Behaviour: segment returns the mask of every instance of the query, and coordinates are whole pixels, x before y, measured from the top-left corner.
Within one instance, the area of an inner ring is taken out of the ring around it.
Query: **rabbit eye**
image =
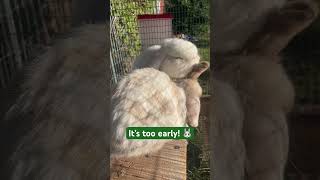
[[[174,61],[181,62],[183,59],[180,57],[174,57]]]
[[[173,60],[182,60],[184,58],[172,56],[171,57],[170,59]]]

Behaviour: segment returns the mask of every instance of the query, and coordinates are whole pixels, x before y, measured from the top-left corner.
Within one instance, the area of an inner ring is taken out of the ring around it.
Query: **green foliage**
[[[126,49],[125,50],[131,56],[135,56],[140,50],[141,44],[138,31],[137,16],[139,14],[147,14],[154,13],[154,9],[156,4],[156,0],[111,0],[111,16],[116,17],[116,21],[115,25],[117,32],[118,38],[123,44]],[[194,36],[200,37],[208,34],[209,28],[209,0],[166,0],[165,2],[166,12],[170,12],[174,15],[173,24],[173,32],[179,32]]]
[[[194,168],[190,170],[188,170],[188,174],[187,176],[188,180],[209,180],[210,178],[210,168]]]
[[[210,170],[209,159],[208,155],[205,155],[206,150],[203,145],[204,139],[206,135],[202,133],[201,134],[201,130],[197,128],[196,135],[194,140],[190,140],[188,144],[187,151],[188,156],[187,157],[187,179],[190,180],[209,180],[210,178]]]
[[[209,29],[209,1],[207,0],[169,0],[171,1],[166,1],[166,10],[167,12],[171,12],[174,16],[173,24],[174,32],[184,33],[193,36],[198,35],[196,36],[201,35],[200,36],[205,33],[208,33]]]
[[[118,38],[123,44],[123,48],[124,46],[127,53],[128,51],[129,56],[133,57],[139,53],[141,46],[138,29],[137,19],[137,15],[142,14],[153,13],[154,9],[155,0],[111,0],[111,16],[116,18],[115,28],[117,31]]]
[[[208,61],[209,63],[210,57],[210,49],[209,48],[205,48],[199,47],[201,48],[197,48],[199,49],[199,53],[201,57],[201,60],[206,61]]]

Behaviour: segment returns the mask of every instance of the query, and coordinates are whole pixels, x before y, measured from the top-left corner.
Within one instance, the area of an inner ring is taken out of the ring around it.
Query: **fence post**
[[[6,9],[6,13],[8,21],[8,25],[10,36],[10,37],[13,47],[15,54],[15,60],[17,64],[18,69],[21,69],[23,65],[22,59],[21,56],[21,51],[19,47],[18,39],[17,38],[16,27],[15,27],[13,15],[12,10],[10,6],[10,0],[4,0],[4,8]]]

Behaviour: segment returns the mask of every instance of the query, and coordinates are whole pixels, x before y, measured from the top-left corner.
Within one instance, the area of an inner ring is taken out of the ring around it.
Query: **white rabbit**
[[[54,46],[50,47],[47,52],[40,57],[38,62],[30,68],[30,75],[25,84],[26,89],[20,99],[7,115],[8,120],[22,123],[26,122],[30,128],[23,138],[19,141],[18,146],[11,158],[8,167],[11,167],[11,180],[35,179],[40,180],[106,180],[107,164],[109,145],[109,130],[108,121],[110,117],[108,113],[109,106],[108,99],[109,92],[106,70],[105,58],[106,42],[105,38],[107,29],[105,24],[97,24],[83,26],[74,30],[68,38],[57,40]]]
[[[211,117],[213,117],[211,141],[213,145],[211,159],[216,172],[213,176],[222,180],[243,179],[245,170],[250,180],[282,180],[288,152],[288,133],[286,121],[286,114],[291,110],[294,100],[294,92],[293,87],[280,64],[276,63],[273,59],[278,57],[253,55],[255,56],[232,56],[221,59],[225,62],[232,62],[220,70],[215,71],[213,74],[214,79],[212,102],[212,113]]]
[[[219,1],[221,9],[216,6],[217,10],[213,21],[216,20],[216,39],[214,45],[216,68],[212,75],[213,82],[212,111],[212,134],[210,138],[212,146],[211,160],[214,172],[211,178],[222,180],[243,180],[245,171],[247,180],[283,180],[285,167],[287,159],[289,139],[286,116],[293,106],[295,93],[292,85],[282,65],[279,54],[292,38],[311,23],[316,17],[318,13],[317,5],[308,0],[270,1],[238,1],[236,4],[233,0]],[[223,11],[227,8],[231,9],[231,13],[225,17]],[[232,19],[239,19],[234,24]],[[250,19],[257,22],[251,24]],[[239,27],[232,26],[239,23]],[[254,16],[247,16],[249,14]]]
[[[133,66],[133,70],[142,68],[151,67],[159,70],[160,71],[164,72],[173,80],[181,83],[180,86],[186,86],[184,89],[187,96],[187,100],[188,112],[188,116],[195,115],[187,119],[190,119],[190,125],[194,126],[198,126],[198,120],[191,120],[195,117],[199,118],[198,117],[200,112],[200,97],[202,93],[202,89],[198,83],[196,84],[192,82],[194,78],[190,78],[191,73],[190,72],[195,64],[199,63],[200,59],[197,47],[192,43],[186,40],[181,39],[177,38],[170,38],[162,40],[164,41],[159,45],[154,45],[149,47],[142,52],[137,58],[134,62]],[[181,81],[184,78],[188,76],[188,74],[190,79]],[[209,66],[209,63],[200,63],[205,66]],[[192,86],[188,85],[191,81]],[[196,107],[192,108],[193,104]],[[190,86],[193,88],[189,90]]]
[[[137,156],[154,152],[159,150],[169,140],[127,140],[125,133],[127,127],[184,127],[189,121],[191,126],[197,126],[200,109],[200,104],[201,88],[196,79],[209,67],[209,63],[195,64],[186,79],[182,79],[177,82],[173,82],[167,74],[152,68],[144,68],[135,70],[122,79],[118,85],[115,93],[112,98],[112,104],[113,110],[112,115],[111,158],[116,158]]]

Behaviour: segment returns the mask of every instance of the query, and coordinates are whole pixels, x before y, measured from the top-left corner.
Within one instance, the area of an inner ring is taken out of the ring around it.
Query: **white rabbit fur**
[[[211,160],[214,172],[211,176],[212,179],[227,180],[243,180],[246,172],[246,180],[283,180],[288,151],[288,143],[289,139],[286,116],[293,108],[295,91],[282,65],[279,53],[286,47],[290,40],[314,21],[318,13],[317,4],[310,0],[242,0],[238,1],[232,0],[218,0],[213,2],[213,14],[212,21],[215,28],[214,34],[213,49],[218,68],[211,74],[213,81],[212,115],[211,132],[210,140],[212,145]],[[240,110],[243,116],[238,116]],[[227,9],[230,13],[224,14]]]
[[[214,28],[213,35],[214,39],[213,44],[214,44],[213,51],[216,53],[225,53],[229,52],[236,51],[242,48],[250,36],[254,33],[260,30],[266,21],[266,18],[269,13],[282,7],[288,0],[212,0],[212,23]]]
[[[173,82],[167,74],[153,68],[144,68],[135,70],[120,81],[112,98],[112,105],[113,109],[112,116],[111,157],[113,159],[143,155],[157,151],[169,140],[140,140],[136,141],[126,139],[125,134],[127,127],[183,127],[189,125],[196,127],[198,124],[198,119],[200,111],[200,97],[202,93],[201,88],[196,78],[204,71],[208,68],[208,64],[200,64],[200,66],[195,65],[188,78]]]
[[[142,52],[135,60],[133,65],[133,69],[136,69],[148,67],[152,67],[159,70],[164,72],[172,78],[182,78],[186,76],[190,72],[193,65],[199,63],[200,59],[197,47],[192,43],[188,41],[182,39],[174,38],[168,38],[163,41],[160,45],[156,45],[149,47]]]
[[[145,68],[136,70],[129,74],[120,81],[118,85],[115,93],[112,98],[112,107],[114,108],[112,112],[111,141],[111,159],[125,157],[137,156],[154,152],[159,150],[168,140],[127,140],[125,134],[127,127],[162,127],[169,126],[173,127],[186,126],[186,99],[183,89],[179,87],[173,82],[171,80],[168,75],[152,68]]]
[[[177,38],[167,38],[159,45],[155,45],[151,46],[146,49],[138,56],[134,62],[133,66],[133,70],[142,68],[151,67],[166,73],[172,80],[177,81],[186,77],[190,72],[194,66],[200,62],[200,58],[197,47],[192,43],[186,40],[181,39]],[[190,121],[188,122],[194,127],[198,126],[198,119],[200,111],[200,97],[202,93],[202,89],[198,83],[193,83],[192,82],[193,86],[186,86],[184,89],[187,96],[187,110]],[[184,84],[188,84],[188,81],[183,81],[181,85]],[[194,87],[189,90],[188,87]],[[209,66],[209,64],[206,65]]]
[[[87,25],[76,29],[68,38],[57,40],[53,46],[49,48],[47,52],[40,57],[38,62],[31,66],[29,71],[30,75],[25,84],[25,89],[24,93],[8,114],[7,119],[17,119],[20,121],[29,121],[28,124],[32,124],[31,128],[25,136],[21,139],[17,148],[11,158],[10,164],[8,166],[12,167],[11,178],[13,180],[31,179],[44,180],[105,180],[107,172],[107,155],[109,149],[108,110],[109,106],[108,101],[108,91],[105,58],[106,42],[105,38],[106,24],[97,24],[95,25]]]
[[[292,85],[285,73],[281,65],[269,59],[280,58],[276,56],[231,56],[220,60],[231,63],[212,74],[213,80],[212,114],[211,115],[213,121],[211,138],[212,146],[212,154],[211,158],[216,173],[213,176],[222,180],[243,179],[245,170],[250,180],[282,180],[288,152],[288,133],[286,121],[286,115],[292,108],[294,101],[294,90]]]

